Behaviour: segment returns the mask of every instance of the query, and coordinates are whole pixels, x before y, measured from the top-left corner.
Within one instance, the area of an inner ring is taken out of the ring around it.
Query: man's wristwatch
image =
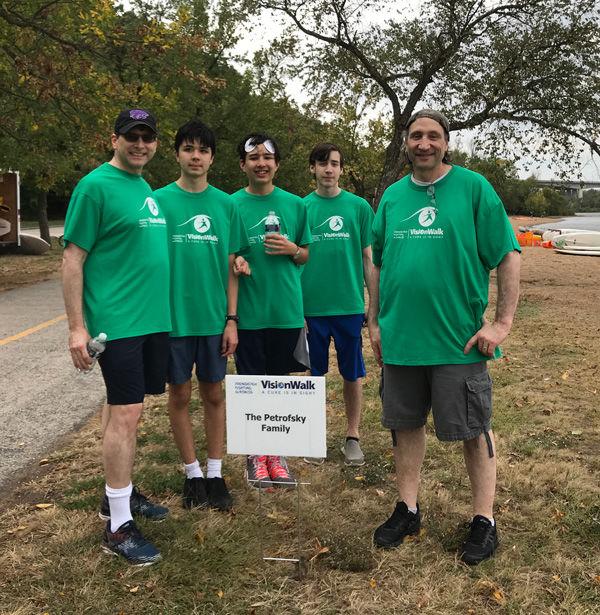
[[[227,314],[225,320],[227,321],[233,321],[237,323],[239,322],[239,316],[237,315],[231,314]]]

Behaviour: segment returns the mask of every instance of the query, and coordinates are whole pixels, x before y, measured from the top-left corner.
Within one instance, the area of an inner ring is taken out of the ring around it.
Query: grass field
[[[179,494],[182,478],[178,456],[170,436],[164,397],[150,398],[140,428],[134,480],[144,492],[171,506],[172,515],[161,524],[140,523],[145,533],[159,546],[165,559],[155,566],[138,569],[103,554],[99,547],[102,524],[96,514],[103,486],[98,416],[65,446],[45,459],[38,475],[5,499],[0,519],[0,612],[18,614],[100,613],[351,614],[415,613],[442,614],[522,613],[578,615],[600,613],[600,496],[599,417],[600,313],[597,294],[600,260],[589,257],[562,257],[551,251],[533,248],[524,250],[521,299],[517,320],[505,348],[505,357],[491,366],[495,389],[494,406],[499,465],[496,515],[502,544],[495,558],[473,569],[460,564],[456,554],[470,511],[469,487],[459,445],[441,444],[429,436],[420,503],[424,517],[422,535],[393,551],[376,551],[371,545],[372,530],[390,514],[395,500],[389,435],[379,425],[378,374],[369,349],[362,439],[368,462],[363,468],[345,469],[339,449],[344,425],[341,384],[334,366],[328,382],[328,461],[318,468],[293,459],[292,468],[311,485],[302,489],[301,546],[307,564],[302,571],[289,564],[263,562],[260,555],[296,555],[296,493],[276,493],[263,496],[263,515],[257,514],[258,496],[244,485],[242,458],[226,457],[225,474],[236,499],[235,514],[182,510]],[[202,446],[201,409],[194,406],[198,441]]]

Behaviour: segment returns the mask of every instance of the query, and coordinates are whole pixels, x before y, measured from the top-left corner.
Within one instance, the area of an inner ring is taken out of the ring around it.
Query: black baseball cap
[[[157,133],[157,123],[156,119],[152,113],[143,109],[126,109],[121,111],[115,122],[114,131],[116,135],[127,133],[128,131],[137,126],[144,126],[149,128],[155,133]]]

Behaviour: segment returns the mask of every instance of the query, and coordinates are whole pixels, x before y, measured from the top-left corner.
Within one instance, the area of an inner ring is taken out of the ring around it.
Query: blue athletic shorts
[[[195,364],[196,376],[200,382],[214,383],[222,381],[226,375],[227,357],[221,356],[221,347],[222,335],[212,335],[210,336],[194,336],[170,337],[170,345],[167,383],[175,385],[185,383],[191,379],[192,371]]]
[[[165,381],[167,372],[168,350],[168,333],[153,333],[146,335],[110,340],[106,344],[106,348],[98,360],[106,386],[107,394],[107,404],[112,405],[124,405],[137,404],[143,402],[145,394],[162,394],[165,390]]]
[[[364,313],[352,315],[306,317],[308,332],[308,341],[311,366],[311,376],[322,376],[328,372],[330,339],[333,338],[336,350],[339,371],[344,379],[348,381],[355,381],[366,374],[362,350],[362,327],[364,320]]]

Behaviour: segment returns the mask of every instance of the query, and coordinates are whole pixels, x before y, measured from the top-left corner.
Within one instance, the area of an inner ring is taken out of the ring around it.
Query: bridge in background
[[[537,184],[542,187],[548,187],[560,191],[568,197],[581,199],[585,190],[593,189],[598,190],[600,189],[600,181],[570,180],[536,180]]]

